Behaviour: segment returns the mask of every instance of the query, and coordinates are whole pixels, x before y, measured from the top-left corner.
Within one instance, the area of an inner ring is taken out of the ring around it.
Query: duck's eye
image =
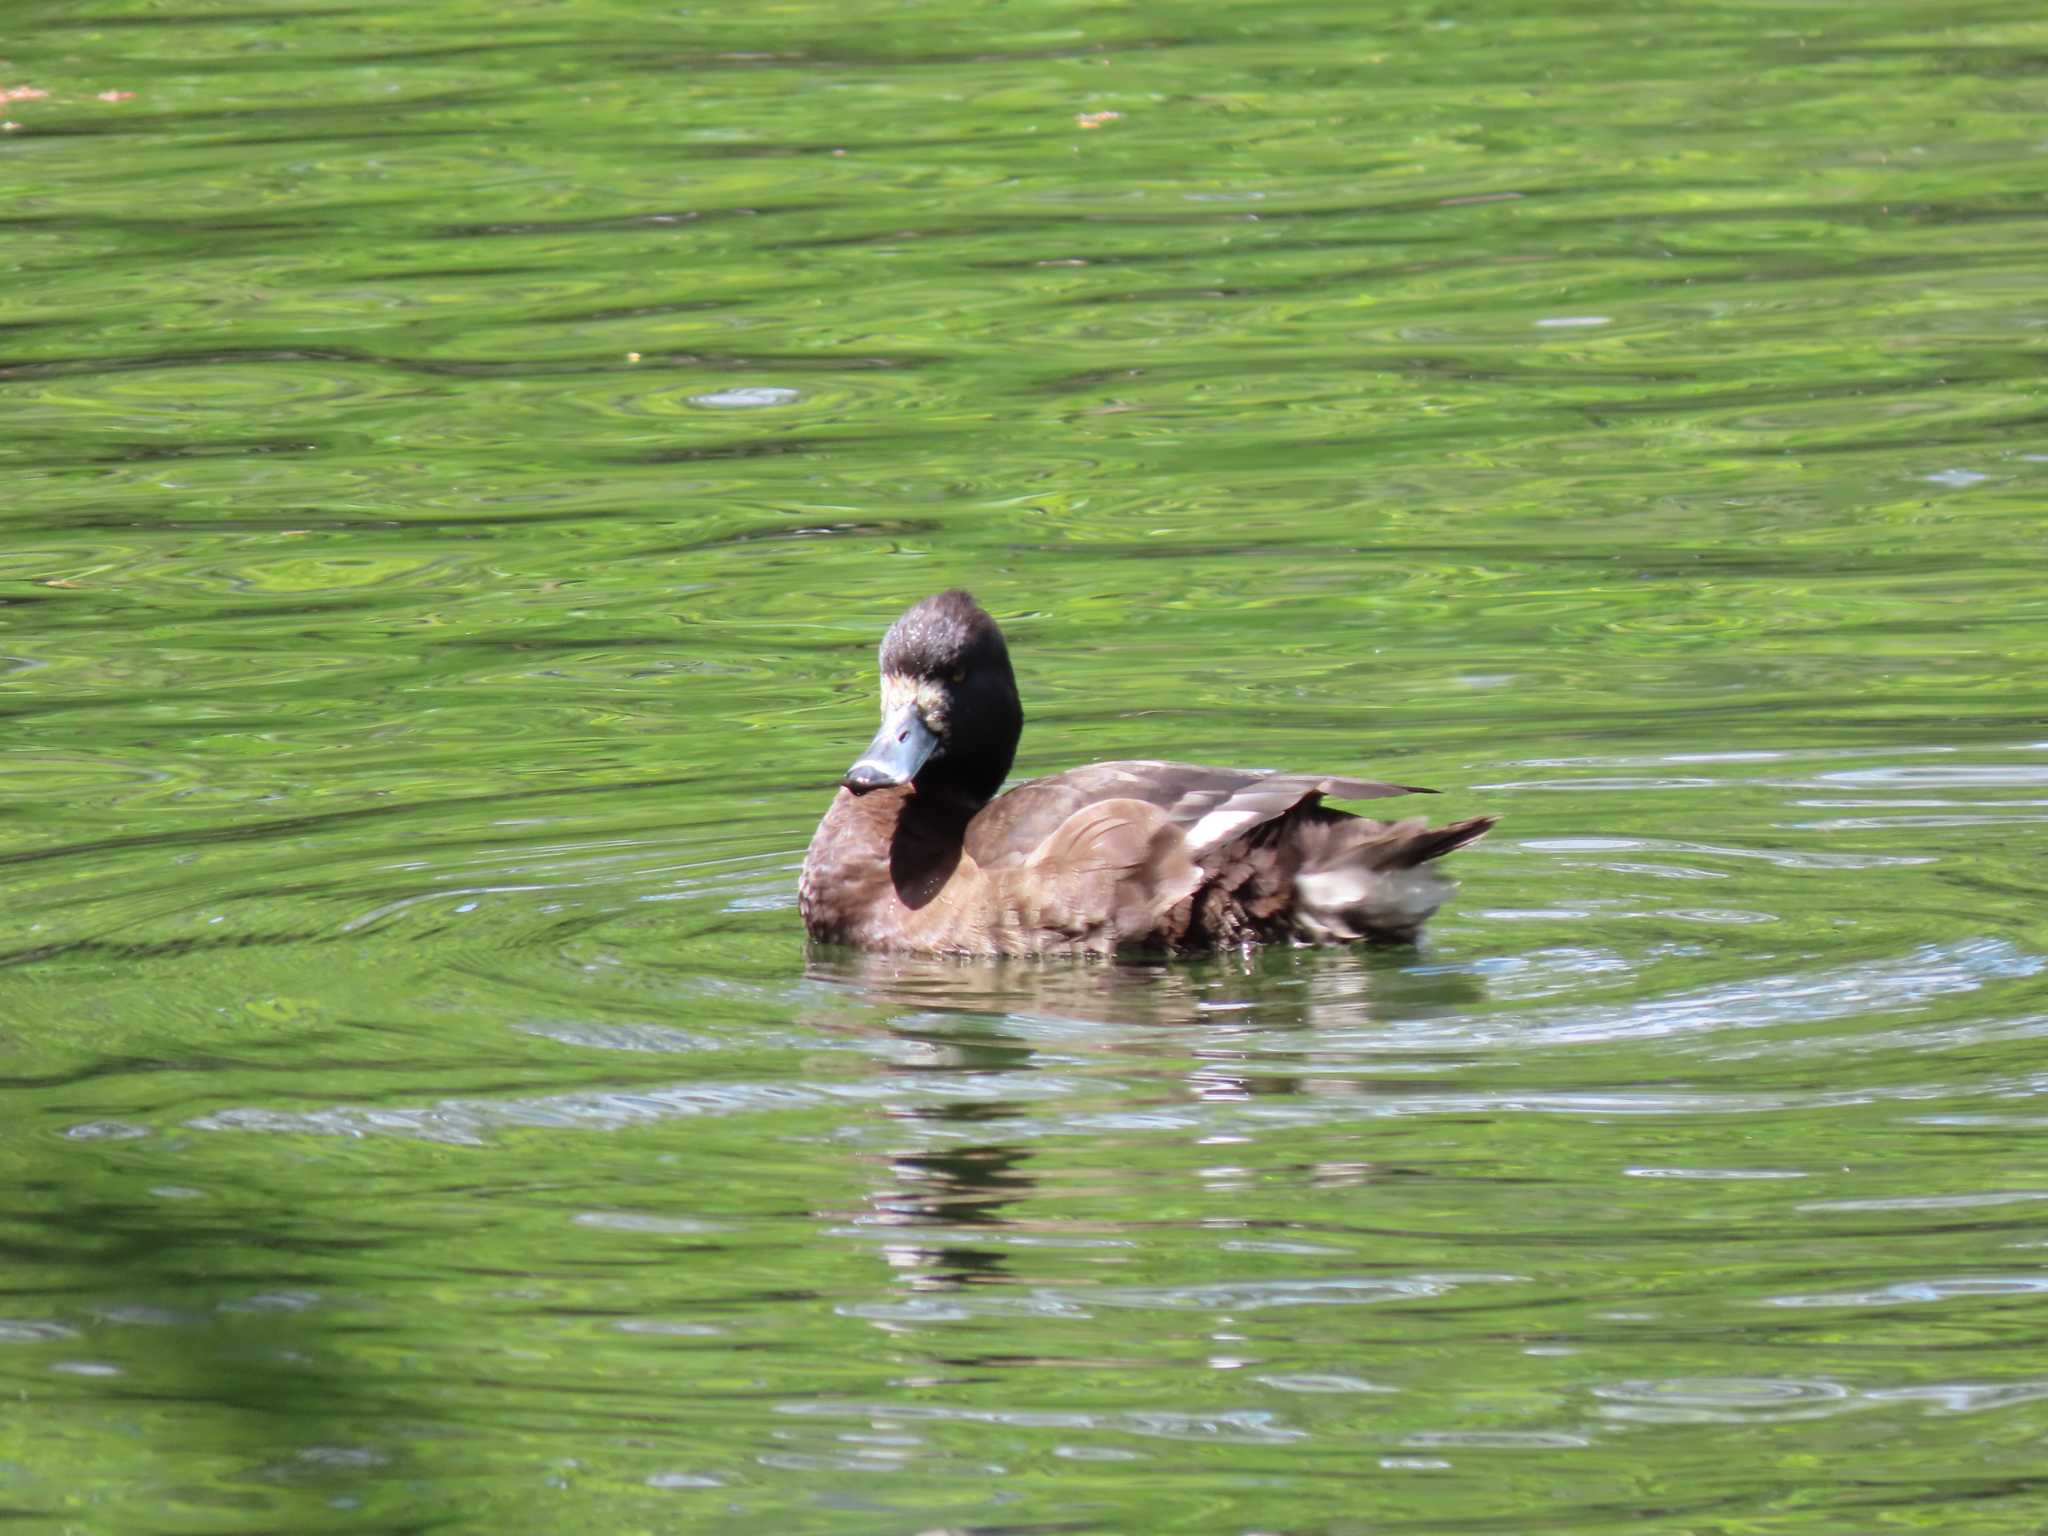
[[[954,669],[948,676],[947,681],[952,684],[957,685],[964,682],[967,672],[966,668],[962,666]]]

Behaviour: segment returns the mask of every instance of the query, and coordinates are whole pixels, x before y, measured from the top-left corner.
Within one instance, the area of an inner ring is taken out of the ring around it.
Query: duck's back
[[[1493,823],[1487,816],[1432,829],[1419,817],[1388,824],[1324,807],[1321,798],[1370,799],[1423,791],[1368,780],[1140,760],[1096,764],[1024,783],[986,805],[965,828],[964,847],[974,864],[992,877],[1012,915],[1016,947],[1211,949],[1247,942],[1338,942],[1361,939],[1410,941],[1451,888],[1428,862],[1481,836]]]
[[[1197,858],[1226,841],[1324,795],[1355,801],[1429,791],[1378,782],[1330,776],[1215,767],[1156,760],[1131,760],[1097,763],[1021,783],[985,806],[967,828],[968,851],[986,868],[997,868],[1027,857],[1078,811],[1109,800],[1134,800],[1157,808],[1183,834],[1189,853]]]

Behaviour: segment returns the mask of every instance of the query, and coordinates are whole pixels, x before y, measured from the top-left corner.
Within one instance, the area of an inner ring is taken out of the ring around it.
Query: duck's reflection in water
[[[1009,1255],[1003,1246],[974,1240],[978,1229],[993,1231],[1013,1224],[1004,1209],[1030,1192],[1036,1184],[1023,1170],[1030,1153],[1013,1145],[959,1146],[944,1151],[894,1152],[882,1160],[889,1180],[870,1194],[862,1225],[916,1229],[884,1242],[881,1253],[907,1288],[920,1291],[941,1290],[1000,1280]]]
[[[1361,951],[1276,951],[1195,963],[953,960],[820,949],[808,956],[807,979],[825,991],[809,1022],[874,1040],[877,1067],[900,1076],[941,1075],[959,1095],[882,1101],[894,1148],[875,1157],[879,1177],[856,1221],[861,1227],[894,1229],[881,1250],[906,1290],[922,1292],[1001,1282],[1014,1247],[1047,1237],[1024,1208],[1039,1183],[1030,1170],[1048,1123],[1071,1111],[1128,1122],[1181,1120],[1188,1112],[1264,1099],[1406,1090],[1415,1079],[1375,1071],[1388,1057],[1360,1047],[1359,1032],[1387,1021],[1374,1002],[1391,996],[1396,1019],[1460,1012],[1482,995],[1475,976],[1416,967],[1413,957]]]
[[[1005,1018],[1018,1025],[1231,1026],[1267,1031],[1360,1027],[1386,1015],[1379,997],[1393,993],[1399,1014],[1432,1013],[1472,1003],[1483,995],[1477,976],[1465,971],[1432,972],[1415,964],[1414,951],[1268,949],[1198,961],[998,960],[898,955],[816,947],[807,955],[806,976],[854,1002],[882,1012],[912,1010],[930,1022],[936,1017]]]

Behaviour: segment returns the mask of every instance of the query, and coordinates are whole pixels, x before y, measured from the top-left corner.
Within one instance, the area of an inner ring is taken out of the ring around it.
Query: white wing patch
[[[1261,808],[1248,809],[1233,801],[1203,815],[1187,829],[1185,836],[1190,849],[1200,853],[1218,845],[1250,827],[1270,818],[1271,811]]]
[[[1212,785],[1188,789],[1172,809],[1175,819],[1191,818],[1185,833],[1189,847],[1198,857],[1288,812],[1318,793],[1318,781],[1304,776],[1259,773],[1255,778],[1248,774],[1233,775],[1241,781],[1227,787]]]

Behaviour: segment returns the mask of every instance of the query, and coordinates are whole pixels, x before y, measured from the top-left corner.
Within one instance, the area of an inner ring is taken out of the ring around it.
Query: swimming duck
[[[1483,836],[1496,818],[1482,815],[1431,828],[1420,816],[1387,823],[1324,807],[1323,796],[1356,801],[1430,790],[1345,777],[1210,767],[1146,760],[1098,763],[1026,782],[998,795],[1021,736],[1023,716],[1006,642],[994,620],[967,593],[956,588],[919,601],[890,627],[880,646],[882,728],[849,771],[809,845],[799,885],[799,907],[811,938],[873,950],[972,955],[1211,951],[1257,943],[1412,942],[1452,888],[1432,861]]]

